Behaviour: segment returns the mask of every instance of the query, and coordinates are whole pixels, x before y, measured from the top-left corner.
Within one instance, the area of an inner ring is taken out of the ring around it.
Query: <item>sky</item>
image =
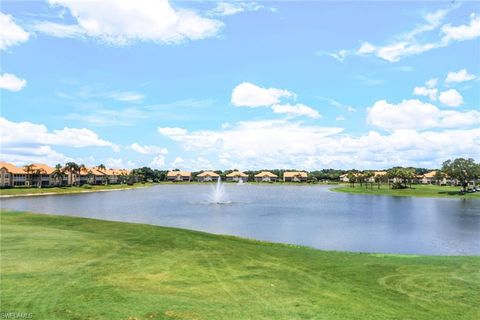
[[[458,157],[480,158],[480,6],[478,2],[440,1],[432,2],[352,1],[346,2],[307,1],[255,2],[135,0],[80,1],[60,0],[38,1],[7,1],[1,1],[0,14],[0,128],[0,159],[18,165],[41,162],[51,165],[73,161],[90,166],[102,164],[114,168],[134,168],[145,166],[160,169],[183,169],[187,170],[291,168],[309,170],[329,168],[385,169],[393,166],[440,167],[443,161]]]

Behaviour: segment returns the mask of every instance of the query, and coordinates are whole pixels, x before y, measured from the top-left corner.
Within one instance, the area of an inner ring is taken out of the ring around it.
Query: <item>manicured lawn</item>
[[[16,187],[14,188],[0,189],[0,195],[22,195],[31,194],[54,193],[64,194],[69,193],[75,193],[93,191],[109,190],[116,189],[128,189],[142,187],[150,186],[153,184],[144,184],[138,183],[133,185],[122,184],[100,185],[94,185],[87,188],[85,187],[73,187],[69,186],[63,187],[55,187],[33,188]]]
[[[361,187],[359,184],[355,184],[355,188],[352,188],[350,184],[346,184],[340,187],[330,189],[334,191],[361,194],[381,195],[402,196],[433,197],[458,198],[471,198],[480,199],[480,192],[472,193],[467,193],[463,195],[459,194],[460,187],[459,187],[428,185],[412,185],[412,188],[402,189],[390,189],[387,184],[382,184],[379,190],[375,183],[372,188],[370,185],[366,189],[365,185]]]
[[[32,312],[34,319],[362,319],[480,319],[480,257],[446,257],[400,256],[330,252],[298,247],[260,242],[171,228],[103,221],[80,218],[54,216],[2,211],[1,216],[1,312]]]

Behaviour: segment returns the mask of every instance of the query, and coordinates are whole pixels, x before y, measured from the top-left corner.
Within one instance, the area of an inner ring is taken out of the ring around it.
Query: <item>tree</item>
[[[375,173],[371,171],[367,171],[365,172],[364,172],[363,176],[366,182],[366,187],[368,187],[368,182],[372,183],[371,184],[371,188],[373,189],[373,185],[372,180],[374,180],[375,179],[371,179],[375,177]]]
[[[480,174],[479,164],[476,164],[472,158],[466,159],[462,158],[458,158],[454,160],[449,160],[445,161],[442,165],[442,170],[451,178],[457,180],[462,187],[463,192],[465,192],[468,185],[469,181],[474,180],[479,178]]]
[[[51,175],[55,182],[56,187],[57,186],[61,185],[62,180],[65,175],[62,168],[61,164],[57,164],[54,169],[54,170]]]
[[[34,165],[32,164],[28,164],[30,165],[25,165],[23,168],[26,173],[26,181],[28,182],[28,186],[31,186],[32,184],[32,175],[34,171]]]
[[[443,171],[437,170],[435,173],[435,174],[433,178],[437,185],[438,184],[442,184],[442,182],[446,177],[445,173]]]
[[[76,179],[77,181],[76,175],[80,170],[80,166],[74,162],[67,162],[63,170],[69,174],[69,179],[70,183],[72,186],[76,184]]]
[[[347,175],[347,177],[353,188],[355,188],[355,184],[357,177],[355,173],[353,172],[348,172]]]

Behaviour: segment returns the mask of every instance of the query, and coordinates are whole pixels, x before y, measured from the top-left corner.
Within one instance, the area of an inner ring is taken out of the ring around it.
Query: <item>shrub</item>
[[[89,184],[86,184],[82,185],[82,188],[89,189],[93,188],[91,187],[93,186]]]

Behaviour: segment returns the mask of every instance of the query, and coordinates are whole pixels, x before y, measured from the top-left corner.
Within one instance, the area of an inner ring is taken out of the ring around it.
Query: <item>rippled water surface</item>
[[[112,192],[2,199],[1,204],[2,208],[118,221],[135,222],[192,229],[221,234],[226,234],[270,241],[304,245],[328,250],[443,255],[480,255],[480,200],[470,200],[357,195],[333,192],[324,186],[314,186],[227,184],[225,188],[230,204],[209,204],[211,185],[183,185],[160,185],[148,188]]]

